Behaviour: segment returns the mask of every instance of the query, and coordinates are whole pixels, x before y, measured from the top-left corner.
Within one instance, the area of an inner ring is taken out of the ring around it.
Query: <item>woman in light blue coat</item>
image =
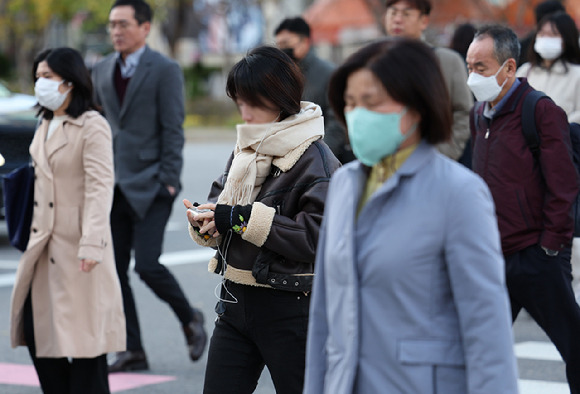
[[[329,96],[337,116],[347,124],[350,141],[358,160],[339,169],[331,180],[319,242],[308,335],[306,379],[304,393],[357,393],[462,394],[517,393],[517,375],[508,298],[505,286],[504,264],[492,198],[485,183],[475,174],[438,153],[434,145],[450,138],[452,121],[450,101],[440,69],[431,49],[421,42],[402,39],[388,39],[365,47],[353,55],[336,71],[331,80]]]

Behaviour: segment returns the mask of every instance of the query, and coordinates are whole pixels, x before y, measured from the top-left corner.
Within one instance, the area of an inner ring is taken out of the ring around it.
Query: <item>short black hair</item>
[[[438,60],[431,48],[419,40],[397,37],[388,37],[383,40],[369,44],[353,54],[340,66],[336,70],[330,79],[328,97],[337,117],[342,123],[346,125],[344,112],[345,102],[344,96],[349,76],[358,70],[366,69],[372,72],[382,84],[385,89],[394,100],[419,113],[421,118],[419,127],[421,138],[431,144],[448,141],[451,135],[452,117],[452,108],[450,98]]]
[[[146,22],[152,22],[153,13],[151,8],[148,3],[142,0],[116,0],[114,4],[111,6],[111,10],[118,6],[131,6],[134,10],[134,16],[138,23],[140,25]]]
[[[36,74],[39,62],[46,61],[50,69],[57,75],[61,77],[64,81],[72,84],[72,89],[69,94],[71,95],[71,100],[68,107],[65,112],[72,117],[76,118],[89,110],[97,110],[98,108],[94,101],[93,94],[93,86],[89,70],[87,68],[81,55],[77,50],[66,47],[47,49],[39,53],[35,58],[33,64],[33,73],[35,83],[37,79]],[[41,106],[39,112],[46,119],[52,119],[54,115],[53,111]]]
[[[233,100],[242,99],[252,106],[280,110],[280,120],[300,112],[300,103],[304,85],[302,73],[294,61],[280,49],[269,46],[260,46],[250,51],[244,58],[234,65],[227,77],[226,90],[228,96]],[[274,104],[276,108],[271,108],[266,104],[266,100]]]
[[[559,58],[568,62],[575,64],[580,64],[580,56],[579,33],[575,23],[571,16],[564,12],[560,11],[560,12],[551,13],[547,15],[539,22],[537,30],[538,32],[545,24],[550,24],[553,29],[555,29],[562,39],[563,45],[563,51]],[[528,58],[531,64],[537,66],[542,65],[543,61],[542,57],[533,49],[537,38],[537,32],[533,37],[529,49]],[[566,67],[566,63],[564,63],[564,67]]]
[[[310,26],[308,24],[303,18],[298,16],[299,17],[288,18],[284,19],[278,26],[275,30],[274,35],[278,35],[282,31],[286,30],[292,33],[295,33],[301,36],[305,37],[310,38],[311,34]]]
[[[476,30],[475,26],[470,23],[465,23],[458,26],[455,30],[452,37],[450,44],[450,48],[456,50],[465,60],[469,46],[473,40]]]
[[[536,23],[538,24],[543,18],[549,14],[560,11],[566,11],[561,1],[557,0],[547,0],[540,3],[536,6],[534,11],[535,13]]]
[[[422,15],[429,15],[431,11],[432,7],[431,1],[429,0],[386,0],[386,7],[388,8],[401,1],[405,1],[413,8],[419,10]]]
[[[44,61],[48,55],[53,49],[49,48],[43,50],[36,55],[33,61],[32,72],[32,79],[35,83],[36,82],[38,78],[36,76],[37,69],[40,62]]]
[[[479,40],[488,37],[492,38],[494,45],[494,56],[500,65],[512,57],[517,62],[520,56],[521,46],[516,34],[508,27],[497,24],[482,25],[475,34],[474,40]]]

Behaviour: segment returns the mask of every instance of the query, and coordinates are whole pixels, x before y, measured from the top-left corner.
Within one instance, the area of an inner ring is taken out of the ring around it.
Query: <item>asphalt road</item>
[[[233,146],[234,134],[221,131],[206,130],[189,136],[185,151],[185,165],[183,175],[184,190],[175,202],[174,210],[166,231],[164,254],[163,258],[177,278],[193,305],[202,309],[206,317],[206,328],[211,335],[215,315],[213,311],[216,301],[214,291],[219,282],[219,276],[207,272],[208,251],[199,247],[189,239],[186,228],[185,211],[181,203],[182,197],[202,203],[205,199],[211,182],[220,174]],[[131,278],[137,301],[145,349],[149,357],[150,371],[134,376],[118,377],[116,381],[117,392],[150,394],[165,393],[178,394],[201,393],[207,354],[195,364],[189,360],[180,326],[170,309],[165,305],[133,274]],[[522,394],[553,394],[568,393],[565,376],[564,365],[543,333],[527,315],[522,314],[514,326],[521,390]],[[10,349],[9,340],[9,303],[13,278],[20,252],[10,247],[6,239],[4,225],[0,223],[0,394],[28,394],[41,392],[38,387],[30,387],[35,379],[29,379],[31,363],[25,348]],[[271,394],[275,392],[266,370],[256,390],[256,394]],[[154,375],[173,379],[168,381],[145,385],[144,379]],[[140,387],[125,390],[120,387],[133,379]],[[28,383],[10,384],[6,382],[20,379]]]

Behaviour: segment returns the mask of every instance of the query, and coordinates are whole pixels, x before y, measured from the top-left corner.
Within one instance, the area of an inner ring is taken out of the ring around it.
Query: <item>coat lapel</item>
[[[121,109],[120,115],[120,119],[122,119],[126,112],[128,107],[141,86],[143,81],[147,76],[149,74],[151,61],[150,57],[151,51],[147,46],[139,61],[137,68],[128,85]]]
[[[107,83],[102,84],[104,97],[102,97],[102,100],[106,100],[109,104],[110,102],[114,107],[114,112],[119,114],[120,108],[120,104],[118,96],[116,91],[114,77],[115,79],[115,70],[117,58],[114,54],[103,64],[103,75],[108,79]],[[107,116],[111,116],[113,114],[106,114]]]
[[[30,153],[36,164],[35,169],[39,169],[45,173],[52,180],[52,171],[50,165],[50,159],[56,152],[68,144],[67,134],[65,130],[66,123],[73,123],[80,127],[83,125],[86,113],[75,119],[70,117],[65,118],[61,125],[57,128],[48,140],[46,138],[48,131],[49,121],[43,120],[36,133],[35,138],[30,148]]]
[[[372,199],[384,194],[388,194],[398,186],[402,178],[412,176],[431,161],[436,153],[435,148],[431,145],[424,141],[421,141],[415,150],[410,156],[402,165],[385,183],[371,198]]]
[[[45,148],[47,160],[49,160],[54,153],[59,150],[67,144],[68,140],[66,134],[64,130],[64,123],[68,121],[66,120],[58,126],[50,138],[46,141]]]
[[[42,171],[48,179],[52,179],[52,172],[50,168],[48,160],[48,156],[46,150],[45,142],[48,129],[49,122],[43,119],[40,125],[31,144],[30,149],[30,153],[35,165],[35,171]]]

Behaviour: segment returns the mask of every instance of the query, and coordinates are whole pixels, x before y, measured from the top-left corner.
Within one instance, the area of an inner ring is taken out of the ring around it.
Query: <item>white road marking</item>
[[[553,382],[534,380],[524,380],[520,379],[518,383],[520,394],[569,394],[570,390],[568,384],[559,382]]]
[[[521,359],[526,359],[546,361],[562,361],[562,360],[554,345],[548,342],[529,341],[515,344],[514,349],[516,356]],[[215,251],[211,249],[197,249],[193,250],[167,253],[163,254],[160,259],[163,264],[170,266],[205,263],[214,255]],[[567,383],[525,379],[521,379],[518,381],[521,394],[569,394],[569,388]],[[13,285],[15,278],[15,273],[6,274],[0,275],[0,287],[8,287]],[[18,261],[14,260],[0,260],[0,268],[7,269],[16,269]]]
[[[528,341],[530,342],[525,342],[517,343],[514,347],[517,358],[524,359],[528,359],[548,361],[562,361],[560,354],[552,343],[548,342]]]
[[[168,222],[165,229],[166,232],[171,231],[184,231],[186,234],[188,230],[188,224],[185,216],[184,214],[183,220],[182,222],[172,221]]]
[[[207,263],[215,253],[214,249],[207,248],[199,249],[175,252],[165,253],[160,257],[160,261],[167,266],[174,266],[188,264],[194,264]],[[0,274],[0,288],[13,286],[16,277],[15,273]],[[16,269],[18,264],[18,260],[0,260],[0,268],[5,269]],[[131,262],[131,267],[134,267],[134,258]]]
[[[0,275],[0,288],[3,287],[9,287],[13,285],[15,280],[16,275],[13,273],[11,274],[4,274]]]
[[[0,260],[0,269],[16,269],[18,265],[18,260]]]
[[[160,262],[168,266],[173,266],[177,265],[190,264],[207,263],[214,255],[216,251],[210,248],[203,248],[205,249],[200,249],[185,251],[167,253],[163,254],[160,258]],[[133,265],[133,259],[132,262]]]

